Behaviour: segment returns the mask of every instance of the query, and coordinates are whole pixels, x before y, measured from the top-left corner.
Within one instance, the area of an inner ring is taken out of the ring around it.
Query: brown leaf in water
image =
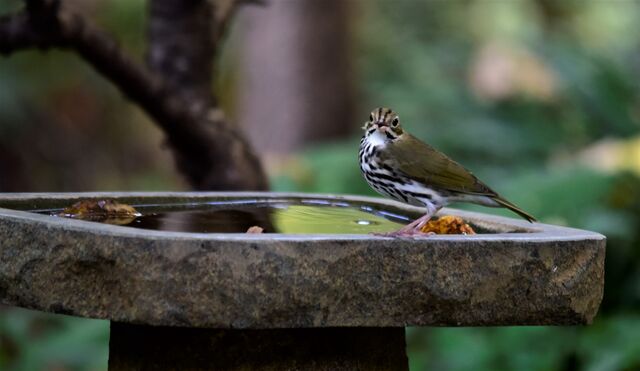
[[[472,227],[468,224],[461,218],[457,216],[447,215],[446,216],[442,216],[437,219],[433,219],[429,221],[426,225],[422,227],[421,231],[425,233],[432,232],[438,234],[464,234],[468,235],[472,234],[476,234]]]
[[[263,233],[264,229],[262,227],[258,226],[252,226],[245,232],[248,234],[259,234]]]
[[[109,199],[103,200],[88,199],[79,201],[71,206],[64,209],[58,216],[94,221],[110,224],[122,225],[131,223],[137,217],[143,215],[130,205],[117,202]]]

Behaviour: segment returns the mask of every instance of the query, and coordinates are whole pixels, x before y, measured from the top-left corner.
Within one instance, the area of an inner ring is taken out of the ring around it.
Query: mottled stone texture
[[[408,362],[405,352],[405,339],[404,328],[325,328],[258,330],[220,330],[132,325],[112,322],[111,327],[109,371],[172,370],[211,370],[284,371],[293,370],[344,371],[360,370],[365,371],[408,371]]]
[[[499,325],[569,325],[590,323],[596,313],[603,294],[605,237],[594,233],[539,224],[531,225],[513,220],[470,213],[456,213],[487,228],[522,230],[530,229],[532,233],[481,234],[473,236],[442,236],[420,239],[395,239],[353,235],[264,235],[194,234],[147,231],[30,214],[17,211],[0,210],[0,302],[52,312],[138,324],[229,329],[341,327],[464,326]]]

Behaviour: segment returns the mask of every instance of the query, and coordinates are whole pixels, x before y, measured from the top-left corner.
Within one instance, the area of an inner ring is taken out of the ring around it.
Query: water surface
[[[400,212],[378,209],[368,205],[354,204],[339,201],[317,200],[246,200],[245,199],[188,203],[132,204],[141,216],[115,220],[100,220],[104,222],[137,228],[155,230],[206,233],[243,233],[253,226],[258,226],[264,229],[264,233],[315,234],[366,234],[374,232],[386,232],[396,230],[411,220],[413,216],[404,215]],[[59,215],[63,209],[47,209],[36,212],[52,215]]]

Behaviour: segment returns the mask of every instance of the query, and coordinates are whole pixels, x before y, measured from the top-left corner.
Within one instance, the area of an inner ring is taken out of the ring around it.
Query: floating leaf
[[[131,223],[134,219],[142,215],[136,209],[129,205],[118,202],[114,200],[97,200],[89,199],[77,202],[71,206],[64,209],[58,216],[100,222],[110,224],[123,225]]]

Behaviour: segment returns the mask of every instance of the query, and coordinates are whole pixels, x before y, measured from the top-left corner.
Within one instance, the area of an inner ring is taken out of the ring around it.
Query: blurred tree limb
[[[117,87],[126,96],[142,108],[165,133],[178,167],[196,190],[265,190],[268,186],[260,162],[240,133],[228,123],[218,106],[211,90],[214,57],[227,25],[239,5],[259,1],[241,0],[150,0],[148,35],[149,39],[148,68],[140,65],[132,58],[124,53],[110,35],[98,29],[80,15],[69,10],[58,0],[25,0],[25,10],[16,14],[0,17],[0,54],[8,55],[19,50],[35,48],[41,49],[60,48],[74,51]]]

